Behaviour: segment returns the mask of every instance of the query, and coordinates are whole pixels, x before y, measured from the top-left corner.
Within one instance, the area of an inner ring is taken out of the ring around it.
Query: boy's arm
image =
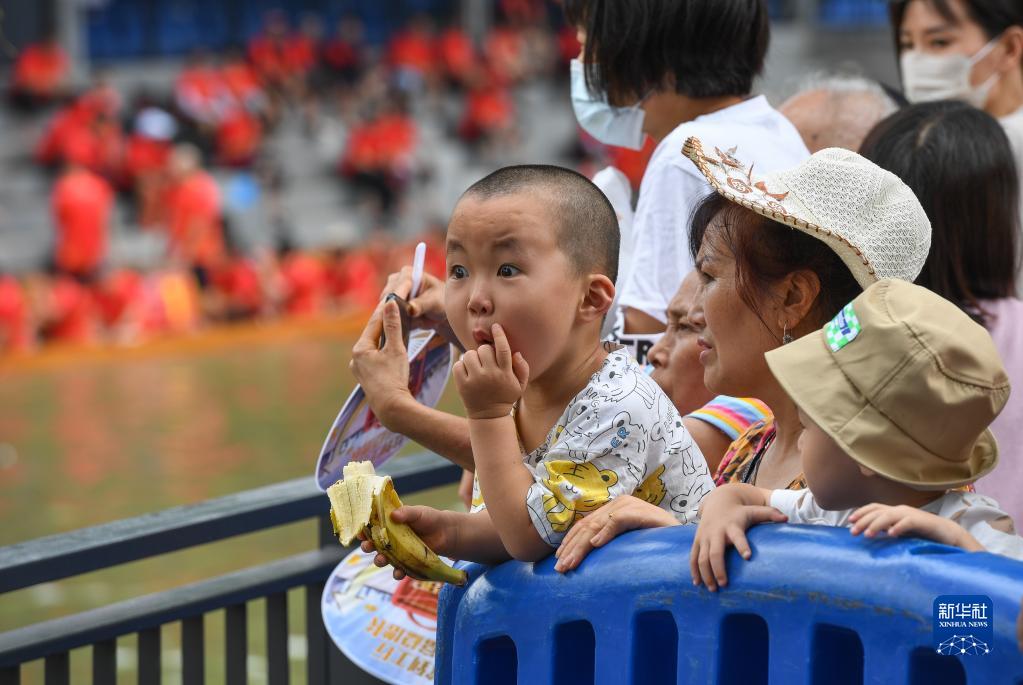
[[[498,418],[469,418],[469,428],[472,444],[477,447],[476,474],[495,528],[508,552],[516,559],[524,561],[536,561],[550,555],[553,550],[541,537],[531,520],[526,503],[528,493],[535,480],[523,463],[514,420],[509,414]]]
[[[716,489],[704,498],[700,509],[701,517],[690,555],[690,568],[694,586],[703,582],[712,593],[720,586],[724,587],[728,583],[724,557],[729,544],[734,545],[741,556],[747,560],[751,558],[751,549],[744,533],[753,525],[765,522],[786,522],[787,516],[770,505],[771,491],[746,484],[727,484]]]
[[[416,401],[408,390],[409,368],[406,348],[402,342],[400,318],[396,302],[382,302],[374,312],[353,349],[350,367],[357,381],[361,384],[371,408],[383,425],[390,430],[404,435],[468,470],[474,468],[468,426],[465,419],[426,406]],[[381,332],[386,332],[386,345],[378,349]]]
[[[533,524],[526,505],[526,497],[535,480],[522,461],[512,409],[521,396],[528,380],[528,366],[519,353],[512,354],[507,338],[499,325],[492,325],[494,344],[467,351],[453,367],[453,377],[467,411],[470,438],[475,458],[475,468],[492,522],[505,548],[514,558],[525,561],[536,561],[549,555],[554,550],[542,540]]]
[[[985,551],[985,547],[963,527],[953,521],[908,505],[893,506],[877,503],[873,503],[860,508],[851,515],[849,520],[854,523],[850,531],[855,536],[862,532],[866,538],[873,537],[882,532],[890,536],[916,536],[953,546],[969,551]]]

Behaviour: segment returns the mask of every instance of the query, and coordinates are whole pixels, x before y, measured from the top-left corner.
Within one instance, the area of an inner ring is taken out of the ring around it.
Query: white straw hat
[[[765,217],[800,230],[827,243],[847,265],[859,284],[865,288],[882,278],[894,278],[912,282],[920,273],[928,255],[931,239],[931,224],[915,195],[898,177],[852,151],[836,148],[821,150],[790,170],[754,177],[753,165],[746,165],[735,157],[735,147],[725,152],[715,147],[713,155],[705,154],[699,138],[689,137],[682,151],[698,168],[715,190],[724,197]]]

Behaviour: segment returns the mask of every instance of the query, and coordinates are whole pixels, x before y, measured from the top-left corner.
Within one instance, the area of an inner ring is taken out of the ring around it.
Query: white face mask
[[[971,57],[957,54],[939,55],[930,55],[914,50],[903,52],[900,61],[906,97],[911,103],[924,102],[945,99],[955,99],[965,101],[978,108],[983,108],[990,92],[1000,75],[996,72],[983,83],[975,87],[971,85],[970,77],[973,66],[987,55],[997,43],[996,37]]]
[[[606,96],[594,95],[586,85],[583,64],[577,59],[573,59],[570,66],[571,82],[571,96],[574,112],[581,127],[590,135],[604,144],[637,150],[641,148],[644,140],[643,125],[645,113],[641,106],[643,99],[629,107],[613,107],[607,101]]]

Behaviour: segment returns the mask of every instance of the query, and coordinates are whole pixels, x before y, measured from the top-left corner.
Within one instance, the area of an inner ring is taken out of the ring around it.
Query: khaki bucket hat
[[[1009,380],[990,335],[956,306],[925,288],[900,280],[879,280],[851,302],[824,328],[765,354],[772,372],[795,403],[854,460],[882,476],[921,490],[943,490],[968,484],[992,470],[997,462],[998,446],[988,427],[1009,399]]]
[[[682,150],[720,195],[761,215],[804,232],[825,242],[837,253],[864,289],[883,277],[914,281],[924,266],[931,242],[931,227],[928,217],[911,189],[896,176],[854,152],[836,147],[819,151],[792,169],[757,177],[752,164],[743,163],[735,149],[705,151],[699,138],[689,137]]]

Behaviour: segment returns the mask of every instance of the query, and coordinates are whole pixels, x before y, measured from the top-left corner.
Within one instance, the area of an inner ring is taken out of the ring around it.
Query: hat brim
[[[832,439],[850,458],[881,476],[919,490],[945,490],[970,484],[991,471],[998,462],[998,449],[994,436],[986,429],[979,437],[965,460],[953,462],[935,455],[903,431],[863,396],[849,380],[834,359],[821,330],[766,353],[765,358],[776,379],[798,407]]]
[[[779,202],[759,202],[750,196],[738,193],[722,180],[722,174],[716,172],[715,166],[720,166],[719,162],[712,160],[705,155],[700,140],[695,137],[689,137],[684,144],[682,153],[691,160],[718,194],[733,202],[767,218],[799,230],[826,243],[842,260],[850,270],[856,281],[865,289],[880,279],[860,248],[837,233],[812,221],[790,214]]]

